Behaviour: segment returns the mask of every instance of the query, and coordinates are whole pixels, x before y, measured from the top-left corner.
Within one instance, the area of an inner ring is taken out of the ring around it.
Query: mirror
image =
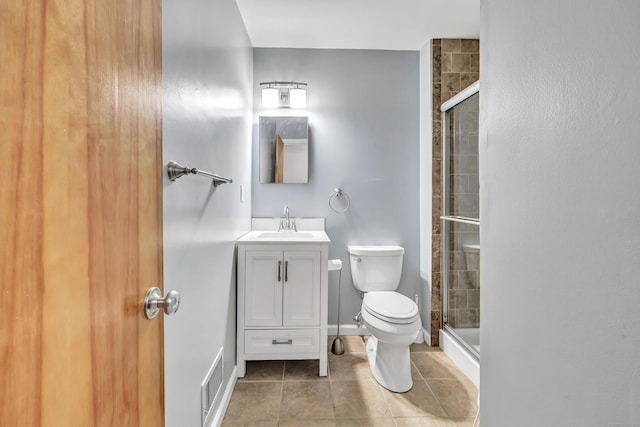
[[[267,117],[259,116],[259,155],[260,183],[308,183],[308,117]]]

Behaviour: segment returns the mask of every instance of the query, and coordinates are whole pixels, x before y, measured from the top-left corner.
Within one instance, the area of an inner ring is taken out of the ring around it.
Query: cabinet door
[[[320,322],[320,251],[284,251],[285,273],[283,288],[283,326],[318,326]]]
[[[283,280],[282,251],[247,251],[245,267],[245,296],[244,300],[245,310],[245,326],[282,326],[282,286]]]

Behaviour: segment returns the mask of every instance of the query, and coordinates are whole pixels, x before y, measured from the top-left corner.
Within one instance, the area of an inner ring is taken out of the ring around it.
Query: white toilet
[[[375,378],[383,387],[395,392],[406,392],[412,388],[411,367],[409,346],[416,338],[422,327],[417,305],[413,300],[395,291],[399,284],[401,278],[404,248],[397,246],[348,246],[352,279],[355,287],[365,293],[361,310],[363,321],[372,335],[367,342],[366,348],[370,367]]]

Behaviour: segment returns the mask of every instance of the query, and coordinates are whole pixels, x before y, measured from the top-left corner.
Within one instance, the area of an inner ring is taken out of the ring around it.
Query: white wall
[[[329,258],[342,258],[345,262],[342,274],[341,323],[353,323],[353,316],[360,311],[361,300],[352,283],[347,251],[349,244],[396,244],[405,247],[403,273],[399,291],[412,298],[421,291],[419,269],[419,54],[415,51],[334,50],[326,49],[262,49],[254,49],[254,77],[256,82],[278,80],[308,82],[307,105],[306,110],[264,110],[261,105],[259,87],[255,85],[253,209],[253,216],[280,216],[284,205],[288,204],[292,217],[326,217],[327,232],[330,238]],[[258,184],[258,115],[291,115],[296,114],[309,116],[309,184]],[[328,198],[335,187],[341,187],[351,197],[351,208],[343,214],[334,213],[328,206]],[[329,324],[337,323],[337,287],[338,273],[329,276]]]
[[[173,160],[232,178],[234,182],[212,189],[210,180],[196,176],[183,177],[174,182],[164,179],[163,203],[164,225],[164,290],[177,289],[182,295],[182,306],[174,316],[165,318],[165,398],[167,426],[200,426],[200,385],[220,348],[225,347],[225,381],[230,380],[235,363],[235,291],[234,240],[250,228],[252,75],[252,49],[234,0],[187,0],[181,2],[163,1],[163,163]],[[245,186],[246,202],[240,203],[240,184]]]
[[[483,0],[481,15],[481,217],[482,344],[481,383],[482,424],[493,427],[562,426],[640,426],[640,114],[640,84],[637,77],[640,66],[640,2],[633,0],[586,2],[575,0]]]
[[[422,292],[421,307],[421,313],[431,313],[431,305],[432,283],[431,279],[432,261],[432,165],[432,82],[431,40],[430,40],[420,49],[419,70],[420,97],[419,101],[420,111],[420,142],[419,159],[420,163],[419,184],[420,254],[420,279]],[[431,319],[429,315],[423,314],[422,321],[426,333],[424,338],[430,344]]]

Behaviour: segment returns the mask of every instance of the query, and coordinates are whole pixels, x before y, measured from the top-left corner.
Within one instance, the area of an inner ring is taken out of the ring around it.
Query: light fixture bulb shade
[[[262,104],[264,108],[277,108],[279,104],[279,93],[278,89],[274,88],[262,88]]]
[[[290,106],[293,108],[306,108],[306,89],[295,88],[290,90]]]

